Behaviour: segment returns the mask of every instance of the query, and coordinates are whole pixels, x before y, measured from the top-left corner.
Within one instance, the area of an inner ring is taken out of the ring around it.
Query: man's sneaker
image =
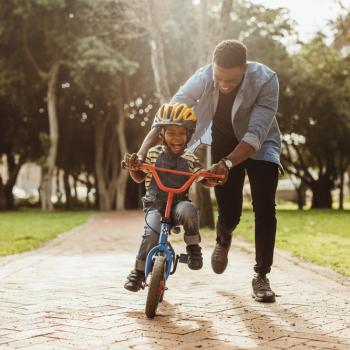
[[[252,287],[253,289],[252,296],[256,301],[261,302],[275,302],[275,293],[271,290],[269,281],[265,274],[255,274],[252,281]]]
[[[193,270],[198,270],[202,268],[203,264],[203,260],[201,251],[201,247],[197,244],[193,245],[188,245],[186,248],[186,249],[188,256],[188,261],[187,263],[189,268]]]
[[[214,272],[218,274],[222,274],[225,270],[227,266],[228,262],[228,254],[230,247],[231,242],[224,244],[220,244],[222,243],[217,242],[211,257],[211,265]]]
[[[125,284],[124,283],[124,288],[128,290],[129,291],[135,292],[139,291],[142,286],[142,284],[144,281],[145,275],[144,271],[142,271],[134,269],[134,270],[131,271],[127,278],[127,280]]]

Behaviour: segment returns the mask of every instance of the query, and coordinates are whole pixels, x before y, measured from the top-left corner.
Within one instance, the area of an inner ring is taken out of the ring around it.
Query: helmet
[[[193,110],[185,104],[178,103],[170,104],[163,104],[157,112],[155,117],[154,126],[167,126],[172,125],[183,126],[187,128],[187,130],[193,133],[196,127],[197,116]]]

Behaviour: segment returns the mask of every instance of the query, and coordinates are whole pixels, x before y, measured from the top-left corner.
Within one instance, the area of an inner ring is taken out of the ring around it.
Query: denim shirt
[[[231,116],[233,129],[238,141],[244,141],[252,146],[257,151],[251,157],[252,159],[269,161],[278,164],[280,169],[283,170],[280,162],[281,140],[280,130],[277,123],[276,116],[278,105],[278,101],[279,85],[276,73],[264,65],[257,62],[248,62],[248,66],[244,78],[233,105]],[[214,82],[212,63],[198,69],[178,91],[172,99],[171,103],[184,103],[193,108],[196,113],[198,118],[195,132],[189,144],[189,147],[192,151],[202,143],[211,145],[211,128],[212,122],[218,102],[219,96],[219,92],[218,88]]]

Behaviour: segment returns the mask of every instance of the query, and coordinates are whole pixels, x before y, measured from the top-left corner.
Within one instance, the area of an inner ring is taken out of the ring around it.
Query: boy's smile
[[[186,147],[188,140],[188,133],[186,127],[182,126],[173,125],[165,127],[164,138],[166,144],[172,153],[177,154],[182,154],[184,150]]]

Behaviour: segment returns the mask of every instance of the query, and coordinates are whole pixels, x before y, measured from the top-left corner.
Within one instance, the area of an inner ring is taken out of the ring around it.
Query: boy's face
[[[182,154],[187,144],[188,140],[188,134],[187,129],[183,126],[168,126],[165,128],[164,137],[165,141],[171,152],[175,154]]]

